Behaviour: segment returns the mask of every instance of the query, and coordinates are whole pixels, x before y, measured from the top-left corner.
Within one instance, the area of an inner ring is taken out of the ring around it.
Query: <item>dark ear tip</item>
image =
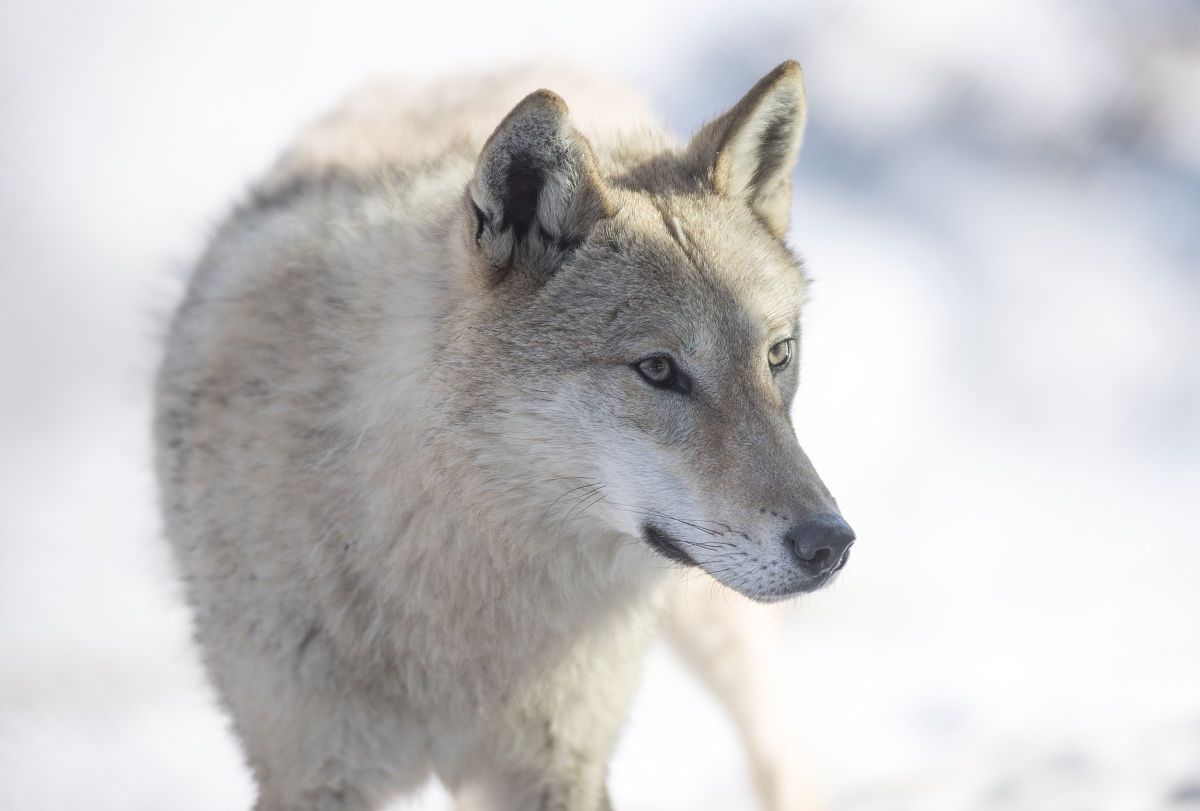
[[[557,94],[545,88],[534,91],[527,96],[514,108],[514,113],[518,112],[523,115],[538,115],[558,120],[567,116],[569,111],[566,102]]]
[[[777,87],[784,84],[795,84],[802,94],[803,91],[803,74],[800,64],[794,60],[787,60],[775,68],[764,80],[763,84],[773,87]]]
[[[779,77],[802,78],[803,74],[801,66],[797,61],[788,59],[775,68],[773,72]]]
[[[561,97],[549,90],[540,89],[526,96],[512,108],[489,138],[481,157],[485,156],[491,146],[511,137],[543,139],[562,131],[567,121],[568,107]]]

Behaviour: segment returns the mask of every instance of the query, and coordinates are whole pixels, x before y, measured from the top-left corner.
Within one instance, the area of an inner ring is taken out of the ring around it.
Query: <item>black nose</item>
[[[824,575],[840,567],[844,562],[848,549],[855,540],[855,533],[837,513],[822,513],[798,522],[791,527],[785,538],[804,569],[814,576]]]

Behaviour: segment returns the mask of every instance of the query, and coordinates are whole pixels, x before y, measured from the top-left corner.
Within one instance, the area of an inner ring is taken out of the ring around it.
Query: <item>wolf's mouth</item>
[[[685,566],[699,566],[697,562],[683,550],[681,543],[649,524],[642,526],[643,538],[647,544],[656,552],[667,559]]]

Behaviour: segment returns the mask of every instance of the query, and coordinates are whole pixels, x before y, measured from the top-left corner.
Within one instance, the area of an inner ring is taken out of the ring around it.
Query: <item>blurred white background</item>
[[[837,586],[796,607],[785,652],[808,745],[835,809],[1164,808],[1200,803],[1200,85],[1200,5],[1182,0],[998,0],[892,3],[874,0],[660,4],[611,0],[590,11],[562,4],[287,3],[276,0],[194,3],[21,1],[0,8],[0,809],[246,809],[251,785],[188,644],[187,621],[158,532],[149,462],[149,389],[163,323],[207,234],[295,131],[359,81],[383,74],[421,78],[554,56],[623,76],[654,97],[675,128],[685,133],[736,100],[758,77],[787,57],[804,64],[809,98],[809,135],[796,176],[792,239],[815,278],[796,415],[800,436],[861,539]],[[729,723],[674,661],[656,649],[612,774],[619,809],[751,809],[747,771]],[[434,789],[412,807],[445,807]]]

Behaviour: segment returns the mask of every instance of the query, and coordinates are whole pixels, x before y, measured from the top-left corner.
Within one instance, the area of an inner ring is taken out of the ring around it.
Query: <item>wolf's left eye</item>
[[[794,339],[789,338],[778,342],[771,347],[768,352],[768,363],[773,373],[780,371],[788,365],[791,359],[793,352]]]

